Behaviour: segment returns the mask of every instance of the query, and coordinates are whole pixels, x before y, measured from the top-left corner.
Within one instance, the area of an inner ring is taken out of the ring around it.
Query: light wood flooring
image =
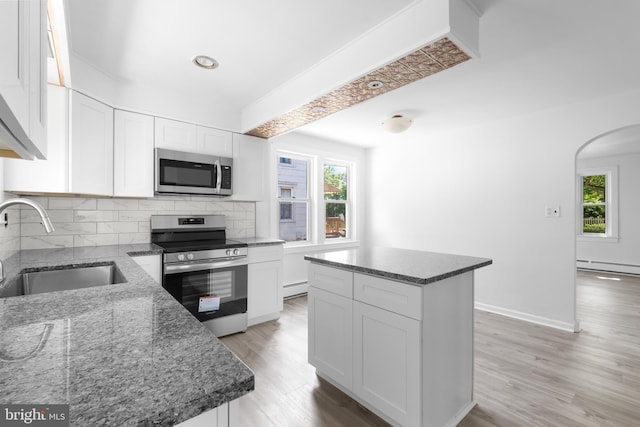
[[[459,425],[463,427],[478,426],[640,426],[640,278],[600,273],[578,272],[577,304],[582,330],[578,335],[476,310],[475,351],[475,398],[477,405]],[[316,377],[314,368],[307,364],[307,315],[306,296],[285,301],[285,310],[279,320],[252,327],[245,333],[225,337],[221,340],[256,373],[256,389],[240,400],[240,425],[244,427],[319,426],[387,426],[385,422],[330,385]]]

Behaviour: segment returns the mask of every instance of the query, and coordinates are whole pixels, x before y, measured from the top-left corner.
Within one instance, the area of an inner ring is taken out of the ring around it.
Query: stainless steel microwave
[[[155,148],[155,193],[193,194],[227,196],[232,195],[232,174],[233,162],[231,158]]]

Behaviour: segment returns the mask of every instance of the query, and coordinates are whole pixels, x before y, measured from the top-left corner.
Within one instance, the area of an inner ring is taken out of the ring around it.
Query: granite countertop
[[[245,394],[254,389],[254,374],[206,328],[133,261],[129,255],[146,255],[162,252],[156,245],[128,245],[120,246],[33,250],[21,251],[3,262],[8,272],[6,282],[15,281],[15,275],[24,268],[114,261],[129,282],[118,284],[0,299],[0,404],[70,404],[70,426],[106,425],[121,426],[172,425],[186,420]]]
[[[372,275],[405,282],[417,285],[424,285],[457,275],[492,264],[492,259],[458,255],[412,250],[392,248],[375,247],[371,248],[360,248],[316,254],[308,254],[303,258],[312,262]]]
[[[249,247],[263,246],[272,245],[284,244],[285,242],[284,240],[273,238],[260,238],[254,237],[252,238],[236,238],[232,239],[232,240],[248,244]]]

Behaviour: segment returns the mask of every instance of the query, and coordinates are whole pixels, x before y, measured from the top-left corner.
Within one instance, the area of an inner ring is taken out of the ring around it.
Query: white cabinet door
[[[268,199],[268,184],[269,180],[267,163],[268,159],[269,146],[269,142],[264,139],[251,136],[233,133],[233,199],[238,200],[261,201]]]
[[[256,263],[248,265],[248,307],[247,311],[249,326],[278,318],[283,308],[283,301],[282,290],[283,286],[282,273],[282,261],[273,261],[269,262]]]
[[[196,132],[197,136],[197,144],[195,152],[205,154],[214,155],[231,158],[233,155],[233,143],[232,134],[233,133],[217,129],[201,126],[197,126]]]
[[[13,0],[0,1],[0,54],[2,59],[0,63],[0,94],[24,130],[28,132],[29,108],[29,78],[28,67],[29,53],[28,34],[29,2]]]
[[[352,340],[353,334],[352,330],[353,324],[353,300],[309,286],[308,295],[308,353],[309,363],[316,367],[317,371],[347,389],[351,390],[353,379],[353,344]]]
[[[0,115],[5,126],[0,129],[0,134],[9,145],[4,148],[0,143],[0,149],[7,148],[24,158],[45,158],[46,150],[46,38],[46,0],[2,0],[0,6]],[[14,142],[15,137],[21,142]]]
[[[70,171],[70,189],[71,193],[113,196],[113,109],[107,105],[74,91],[71,91],[70,100]]]
[[[132,259],[154,279],[158,284],[162,284],[162,276],[161,255],[144,255],[140,256],[132,256]]]
[[[154,118],[151,116],[119,110],[115,110],[114,117],[114,196],[133,197],[153,197],[154,193],[153,185],[154,173]]]
[[[398,425],[409,426],[420,426],[421,410],[421,331],[419,321],[355,301],[353,307],[353,325],[354,329],[353,344],[353,357],[354,363],[353,390],[356,395],[395,421]]]
[[[197,146],[196,129],[196,125],[189,123],[155,117],[155,148],[162,148],[187,152],[196,152]]]
[[[47,0],[31,0],[29,4],[30,8],[29,15],[29,70],[30,74],[29,89],[29,137],[35,147],[30,151],[38,158],[48,158],[47,147],[47,56],[48,49],[47,32]]]
[[[49,85],[48,90],[48,118],[47,125],[48,153],[47,160],[35,160],[31,161],[15,159],[5,159],[5,190],[18,193],[28,192],[47,193],[64,193],[69,192],[69,168],[68,161],[69,157],[68,142],[68,90],[63,87]]]

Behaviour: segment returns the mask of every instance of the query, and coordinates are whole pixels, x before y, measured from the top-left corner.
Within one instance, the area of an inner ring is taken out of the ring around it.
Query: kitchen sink
[[[114,262],[82,264],[25,269],[21,271],[16,280],[9,288],[3,290],[1,297],[36,294],[57,291],[68,290],[122,283],[127,281]]]

